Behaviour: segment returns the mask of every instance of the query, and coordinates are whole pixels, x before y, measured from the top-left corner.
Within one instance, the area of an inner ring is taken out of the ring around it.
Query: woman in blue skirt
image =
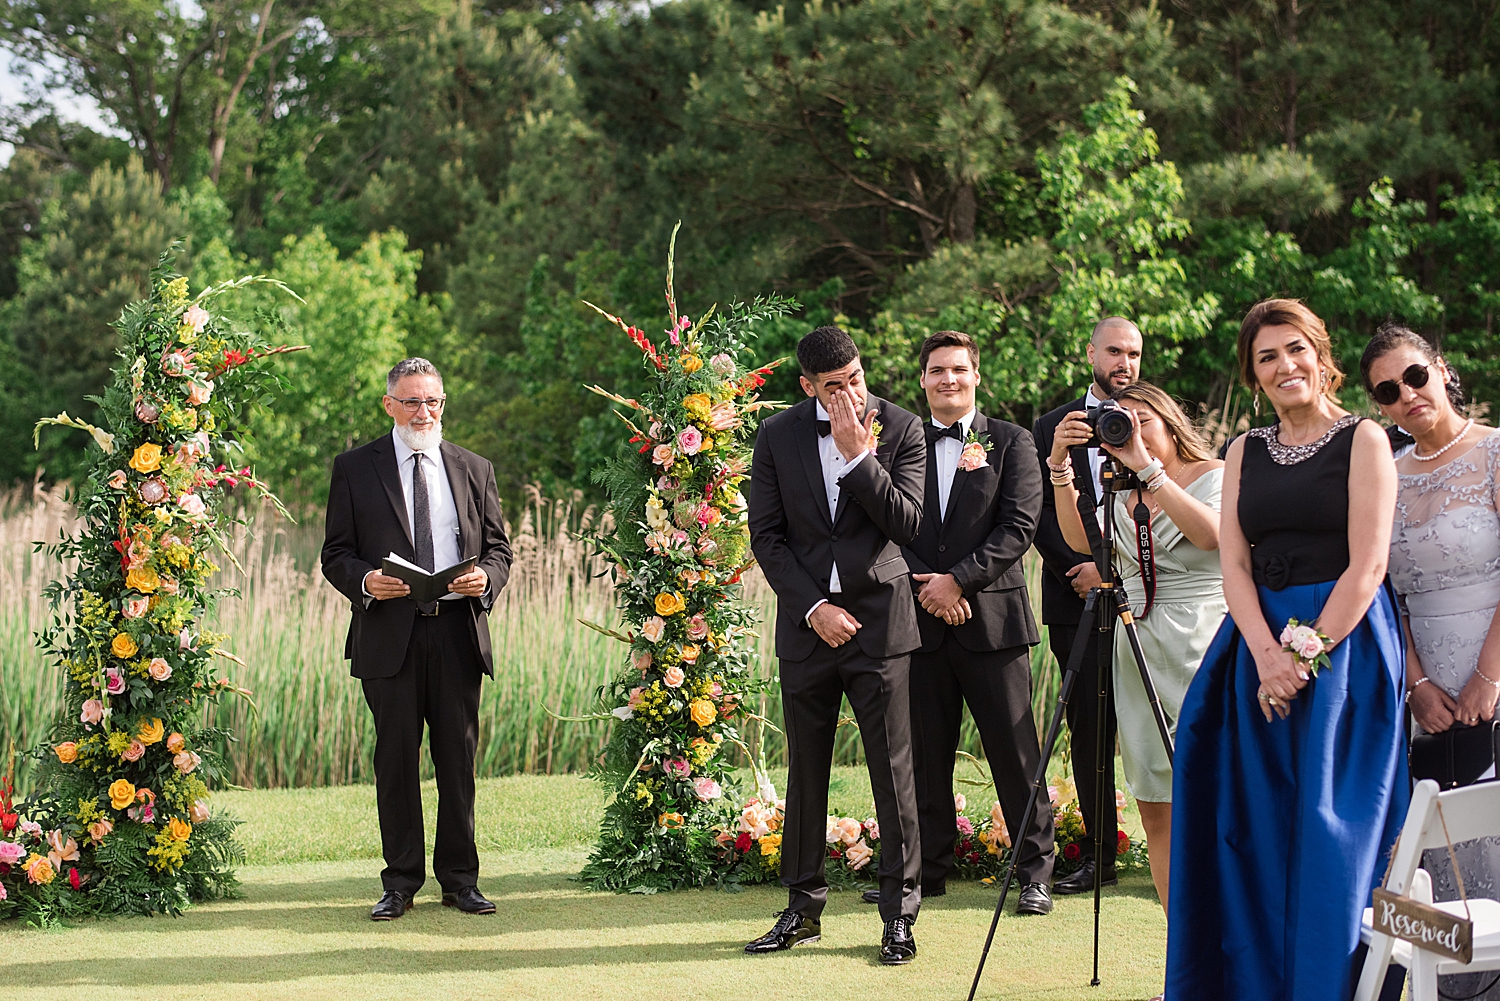
[[[1243,320],[1237,350],[1242,379],[1275,408],[1278,424],[1253,430],[1234,442],[1226,456],[1220,540],[1227,615],[1187,692],[1176,730],[1166,1001],[1340,1001],[1347,998],[1361,915],[1406,812],[1407,794],[1401,730],[1403,647],[1397,611],[1384,585],[1397,480],[1388,440],[1377,424],[1344,412],[1335,395],[1342,382],[1323,323],[1300,302],[1282,299],[1259,302]]]

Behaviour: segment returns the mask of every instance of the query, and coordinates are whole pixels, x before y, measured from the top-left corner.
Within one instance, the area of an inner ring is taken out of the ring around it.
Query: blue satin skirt
[[[1259,707],[1257,666],[1231,617],[1226,616],[1184,698],[1175,739],[1166,1001],[1342,1001],[1348,997],[1362,911],[1382,875],[1409,801],[1402,733],[1404,649],[1397,611],[1387,590],[1381,589],[1362,623],[1330,655],[1332,662],[1294,699],[1289,719],[1266,722]],[[1266,621],[1276,636],[1290,616],[1307,622],[1318,617],[1334,586],[1332,582],[1258,591]]]

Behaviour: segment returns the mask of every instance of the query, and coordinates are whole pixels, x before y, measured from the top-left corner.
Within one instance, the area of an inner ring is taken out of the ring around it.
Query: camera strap
[[[1153,606],[1157,580],[1157,575],[1154,560],[1154,541],[1151,529],[1151,517],[1142,495],[1138,492],[1139,499],[1133,510],[1133,517],[1138,559],[1145,596],[1145,605],[1138,618],[1143,619],[1148,616]]]

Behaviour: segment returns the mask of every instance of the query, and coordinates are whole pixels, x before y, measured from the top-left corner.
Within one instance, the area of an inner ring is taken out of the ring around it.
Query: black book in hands
[[[472,557],[444,569],[431,573],[391,552],[383,561],[381,571],[384,575],[399,578],[410,586],[410,598],[419,603],[435,602],[449,593],[452,581],[474,569],[477,559]]]

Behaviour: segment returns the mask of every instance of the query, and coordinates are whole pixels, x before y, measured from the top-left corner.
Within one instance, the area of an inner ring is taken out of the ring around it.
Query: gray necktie
[[[433,542],[428,489],[423,467],[424,456],[417,452],[413,458],[413,541],[417,565],[430,572],[435,571]],[[419,603],[419,610],[429,614],[436,609],[436,603]]]

